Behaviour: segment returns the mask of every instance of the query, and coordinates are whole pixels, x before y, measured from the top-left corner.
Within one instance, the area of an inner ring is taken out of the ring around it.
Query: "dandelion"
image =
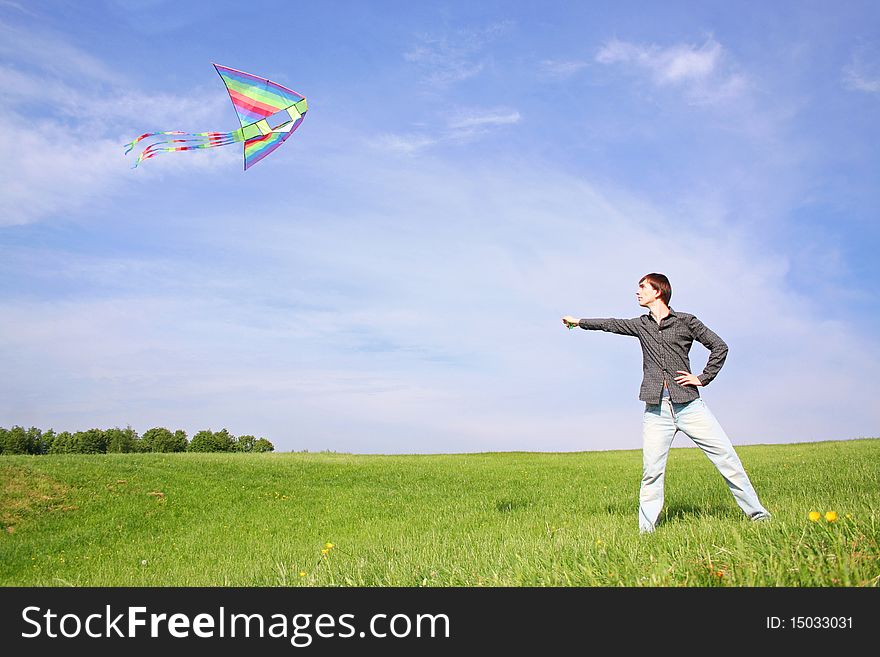
[[[325,548],[321,550],[322,555],[326,555],[325,556],[329,553],[330,550],[327,548]]]
[[[838,514],[834,511],[829,511],[825,513],[824,517],[827,522],[835,522],[838,518]]]
[[[332,549],[334,546],[334,544],[329,542],[325,544],[325,548],[328,550]]]
[[[299,573],[299,577],[306,577],[307,573],[304,571],[300,571]]]
[[[809,520],[813,522],[817,522],[820,520],[821,516],[820,512],[814,511],[810,511],[808,515]]]

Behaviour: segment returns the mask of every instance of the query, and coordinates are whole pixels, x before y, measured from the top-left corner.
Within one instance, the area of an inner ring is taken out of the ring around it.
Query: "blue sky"
[[[308,4],[150,1],[135,2],[0,2],[0,174],[0,363],[0,424],[72,430],[116,426],[220,429],[266,436],[281,450],[330,450],[369,453],[590,450],[640,447],[640,349],[631,338],[563,329],[559,317],[636,317],[635,284],[648,271],[664,271],[674,284],[672,307],[696,314],[731,345],[728,363],[703,395],[737,445],[877,436],[876,374],[880,365],[874,262],[879,245],[880,8],[874,3],[329,2]],[[245,174],[238,146],[158,157],[132,171],[121,145],[150,130],[233,131],[238,122],[212,61],[268,77],[307,96],[311,112],[288,143]],[[699,373],[708,353],[695,344],[691,364]]]

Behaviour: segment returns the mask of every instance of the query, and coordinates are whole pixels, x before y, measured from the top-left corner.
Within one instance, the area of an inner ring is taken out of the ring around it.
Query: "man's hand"
[[[703,385],[697,376],[690,373],[686,371],[677,371],[676,374],[680,375],[675,378],[676,383],[682,386],[690,385],[695,386],[701,386]]]
[[[578,325],[579,320],[571,316],[566,316],[562,318],[562,321],[566,327],[570,329]]]

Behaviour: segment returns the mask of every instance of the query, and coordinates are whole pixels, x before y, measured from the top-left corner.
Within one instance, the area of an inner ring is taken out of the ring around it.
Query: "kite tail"
[[[128,154],[133,148],[136,144],[145,139],[156,136],[163,135],[182,135],[186,133],[179,131],[171,131],[167,132],[163,132],[145,133],[135,139],[124,146],[126,149],[124,154]]]
[[[180,131],[173,131],[146,133],[127,144],[125,154],[131,151],[135,145],[145,139],[170,136],[174,138],[161,139],[150,144],[139,154],[132,168],[136,168],[142,161],[156,156],[162,153],[210,148],[223,146],[243,140],[239,130],[231,133],[208,132],[198,133],[188,133]]]

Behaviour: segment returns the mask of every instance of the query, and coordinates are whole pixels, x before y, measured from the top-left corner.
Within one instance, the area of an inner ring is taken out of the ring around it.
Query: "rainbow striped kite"
[[[243,142],[244,166],[245,171],[264,158],[280,146],[300,125],[308,109],[305,97],[277,83],[244,72],[214,64],[216,70],[223,80],[241,124],[241,129],[226,133],[214,132],[192,133],[173,131],[146,133],[126,145],[126,155],[138,143],[146,139],[162,137],[145,148],[139,155],[132,168],[137,167],[140,162],[162,153],[210,148]]]

